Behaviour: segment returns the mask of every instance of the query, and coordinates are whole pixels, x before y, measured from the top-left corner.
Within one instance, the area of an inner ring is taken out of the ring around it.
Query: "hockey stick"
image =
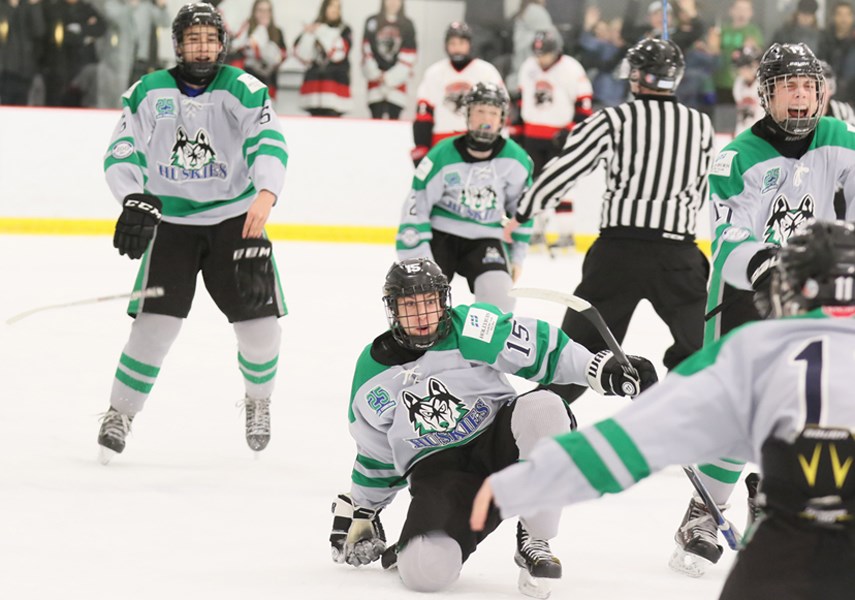
[[[572,294],[551,290],[535,288],[515,288],[509,291],[509,296],[541,299],[562,304],[586,317],[595,327],[626,372],[628,370],[635,371],[627,357],[598,311],[589,302]],[[729,546],[734,550],[738,549],[740,536],[733,525],[725,518],[718,506],[692,466],[682,466],[687,476],[706,505],[716,524]],[[627,395],[635,395],[628,392]]]
[[[13,324],[33,314],[51,309],[64,308],[82,305],[98,303],[113,300],[126,299],[131,301],[144,298],[153,298],[165,296],[163,287],[151,287],[130,293],[98,297],[70,302],[44,306],[32,309],[18,314],[6,320],[7,325]]]
[[[668,0],[662,0],[663,19],[663,23],[662,40],[668,40],[669,38],[668,9]]]

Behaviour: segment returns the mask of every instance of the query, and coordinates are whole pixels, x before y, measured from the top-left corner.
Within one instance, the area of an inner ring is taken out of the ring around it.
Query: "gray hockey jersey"
[[[489,478],[502,515],[530,514],[541,509],[591,499],[606,493],[617,493],[669,465],[703,463],[724,456],[761,464],[764,444],[772,438],[791,444],[807,425],[855,430],[855,402],[851,401],[855,380],[855,308],[820,308],[802,316],[747,324],[704,348],[679,365],[667,378],[638,397],[635,402],[612,417],[582,430],[539,442],[530,460],[511,467]],[[824,451],[820,457],[811,444],[811,453],[800,463],[808,482],[815,474],[819,461],[835,460]],[[838,466],[836,476],[845,480],[849,466]],[[801,476],[797,465],[793,477]]]
[[[766,141],[748,130],[738,136],[720,152],[714,161],[709,178],[713,231],[712,266],[707,309],[711,310],[721,303],[725,281],[736,288],[750,290],[751,286],[747,273],[748,263],[758,250],[768,245],[782,246],[801,224],[812,218],[834,221],[835,213],[833,203],[836,187],[840,185],[847,200],[846,220],[855,220],[855,126],[825,116],[819,122],[808,151],[800,158],[787,158]],[[719,317],[708,321],[705,332],[705,344],[718,337]]]
[[[374,344],[367,346],[358,359],[353,380],[349,412],[350,431],[357,445],[357,456],[353,466],[351,494],[356,505],[374,508],[385,506],[406,483],[404,476],[415,463],[431,453],[470,442],[482,433],[494,420],[497,410],[514,399],[517,393],[506,378],[507,373],[545,384],[551,382],[587,384],[585,370],[592,355],[588,350],[572,341],[559,329],[543,321],[514,316],[488,304],[459,305],[452,310],[452,332],[445,338],[414,361],[390,366],[379,363],[372,354]]]
[[[515,214],[517,203],[532,181],[533,162],[527,153],[512,140],[506,140],[497,155],[491,159],[473,162],[465,160],[455,144],[459,137],[444,139],[431,149],[416,170],[410,195],[404,205],[396,245],[399,259],[426,257],[433,259],[430,244],[433,229],[467,239],[503,239],[503,219]],[[527,222],[513,233],[512,262],[519,265],[523,262],[532,230],[531,223]]]
[[[288,156],[287,147],[278,118],[269,99],[267,87],[252,75],[234,67],[222,66],[214,79],[200,96],[192,97],[182,94],[172,74],[164,70],[145,75],[124,94],[122,116],[114,132],[104,163],[107,182],[114,195],[120,202],[130,193],[146,192],[159,197],[163,204],[163,220],[172,223],[210,225],[246,213],[259,190],[266,189],[278,197],[282,189]]]

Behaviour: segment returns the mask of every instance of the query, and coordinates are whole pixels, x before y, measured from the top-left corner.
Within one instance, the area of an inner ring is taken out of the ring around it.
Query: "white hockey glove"
[[[650,361],[645,358],[631,355],[627,357],[632,365],[632,369],[623,367],[611,351],[605,350],[594,355],[588,363],[586,371],[587,380],[590,387],[599,393],[605,395],[614,395],[634,397],[658,381],[658,377],[654,367]]]
[[[332,558],[335,563],[347,563],[357,567],[371,563],[379,559],[387,547],[385,533],[379,518],[379,511],[360,507],[354,507],[349,494],[340,494],[333,503],[332,510],[334,517],[330,538]]]

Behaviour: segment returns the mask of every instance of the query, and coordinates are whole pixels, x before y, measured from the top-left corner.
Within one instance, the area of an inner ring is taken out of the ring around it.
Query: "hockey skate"
[[[243,401],[246,419],[246,430],[245,434],[247,443],[253,451],[259,452],[265,449],[269,442],[270,438],[270,398],[258,399],[254,399],[247,397]]]
[[[562,575],[562,565],[558,558],[554,556],[547,541],[533,538],[520,522],[517,522],[517,547],[514,559],[520,570],[518,586],[521,593],[530,597],[542,599],[549,598],[551,591],[551,580],[560,579]]]
[[[98,443],[100,447],[100,462],[106,466],[114,456],[122,452],[126,444],[126,439],[127,435],[130,431],[130,427],[134,417],[122,414],[117,411],[112,406],[102,416],[98,439]]]
[[[718,562],[723,552],[722,546],[718,544],[718,527],[703,501],[696,497],[692,497],[680,527],[675,534],[677,545],[668,565],[674,570],[692,577],[701,577],[709,566]]]
[[[569,233],[565,233],[558,236],[558,237],[554,242],[547,245],[550,256],[554,258],[559,253],[568,253],[575,245],[575,240],[573,235]]]

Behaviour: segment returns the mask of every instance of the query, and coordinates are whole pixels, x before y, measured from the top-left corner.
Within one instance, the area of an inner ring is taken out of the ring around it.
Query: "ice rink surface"
[[[0,598],[11,600],[66,598],[92,600],[348,599],[373,600],[426,597],[405,590],[394,572],[384,572],[377,564],[359,569],[331,563],[329,550],[330,504],[336,493],[347,490],[355,449],[348,433],[346,413],[354,363],[361,349],[386,328],[380,290],[385,273],[394,258],[391,247],[277,242],[275,248],[290,315],[281,320],[283,339],[277,387],[272,404],[272,442],[256,459],[245,444],[242,415],[235,404],[244,397],[233,332],[199,283],[195,305],[166,361],[145,410],[136,417],[126,450],[106,468],[97,463],[99,414],[107,409],[112,378],[131,323],[120,301],[39,313],[10,326],[3,322],[12,315],[36,306],[131,291],[138,263],[118,256],[107,237],[44,237],[0,236],[0,365]],[[667,561],[692,488],[679,468],[674,466],[623,494],[567,508],[553,548],[564,564],[564,578],[554,586],[552,598],[580,600],[608,599],[709,600],[716,598],[735,555],[727,549],[720,563],[697,581],[668,570]],[[459,582],[439,596],[458,599],[519,598],[513,522],[505,522],[466,563]],[[551,259],[545,254],[530,255],[519,285],[572,291],[578,281],[583,257],[575,253]],[[627,352],[649,356],[658,366],[671,338],[648,304],[640,306],[625,343]],[[582,426],[612,414],[628,401],[588,393],[572,406]],[[534,300],[520,300],[516,312],[560,323],[563,308]],[[404,491],[382,515],[389,538],[395,539],[409,503]],[[728,516],[742,529],[745,518],[745,491],[740,483]],[[454,303],[472,301],[464,283],[454,281]],[[521,390],[531,386],[517,379]]]

